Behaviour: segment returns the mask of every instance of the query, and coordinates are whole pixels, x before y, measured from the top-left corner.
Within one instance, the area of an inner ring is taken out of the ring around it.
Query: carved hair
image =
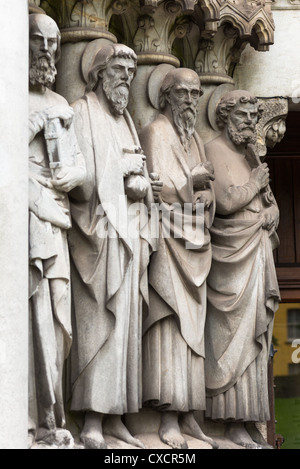
[[[178,79],[178,76],[183,74],[187,72],[195,74],[199,79],[199,75],[191,69],[187,69],[179,68],[180,69],[175,69],[168,72],[162,84],[160,89],[159,102],[159,108],[160,110],[164,110],[166,106],[167,102],[167,97],[175,84],[177,79]],[[203,90],[201,88],[200,90],[200,96],[204,95],[203,94]]]
[[[53,26],[56,30],[57,45],[57,49],[55,55],[55,63],[56,63],[60,60],[61,54],[61,34],[59,29],[56,23],[53,19],[46,15],[39,13],[33,13],[29,15],[29,37],[30,37],[34,30],[34,28],[38,27],[39,23],[42,22],[49,23],[47,24]]]
[[[244,104],[249,103],[258,105],[258,121],[261,117],[263,112],[263,107],[259,103],[257,98],[251,95],[246,91],[234,91],[225,95],[221,100],[217,107],[216,112],[216,122],[220,130],[224,129],[228,121],[228,118],[231,112],[236,106],[239,103]]]
[[[134,51],[125,45],[121,44],[110,44],[104,46],[97,54],[95,58],[92,66],[89,72],[88,81],[85,92],[87,93],[96,89],[98,85],[101,78],[99,75],[101,71],[105,70],[112,59],[118,57],[120,58],[131,59],[135,62],[135,68],[137,71],[137,57]]]

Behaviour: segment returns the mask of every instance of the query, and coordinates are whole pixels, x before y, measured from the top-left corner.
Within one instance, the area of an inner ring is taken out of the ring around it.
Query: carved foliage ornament
[[[213,39],[205,38],[201,38],[199,44],[199,50],[195,62],[195,66],[197,73],[216,73],[228,75],[230,74],[230,67],[232,62],[239,59],[235,57],[234,58],[235,52],[234,46],[238,37],[238,32],[236,28],[232,28],[229,23],[220,28]]]
[[[286,131],[286,118],[288,114],[288,100],[283,98],[275,98],[271,99],[259,99],[259,103],[263,111],[262,115],[257,126],[257,135],[258,135],[256,147],[258,154],[263,160],[267,153],[267,148],[272,148],[283,139]]]
[[[162,1],[156,0],[140,0],[140,5],[142,9],[144,12],[153,13],[157,7]],[[193,11],[196,4],[197,4],[198,0],[176,0],[176,4],[177,2],[181,7],[183,12]]]
[[[58,23],[61,29],[74,28],[103,28],[108,29],[110,19],[113,14],[123,14],[126,10],[129,4],[127,0],[58,0],[42,0],[42,6],[48,14],[54,18]]]
[[[170,0],[170,1],[160,3],[155,11],[152,15],[146,14],[139,17],[137,21],[138,28],[133,41],[133,46],[136,52],[141,53],[164,53],[171,54],[172,49],[172,45],[175,39],[184,37],[187,33],[189,29],[189,24],[188,17],[183,17],[183,10],[180,2]]]

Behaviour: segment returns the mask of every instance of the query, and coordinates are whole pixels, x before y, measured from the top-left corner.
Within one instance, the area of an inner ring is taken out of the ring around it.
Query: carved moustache
[[[244,124],[240,124],[236,129],[238,132],[242,132],[246,130],[250,130],[250,131],[254,132],[255,128],[255,125]]]
[[[128,104],[129,94],[129,85],[123,81],[119,81],[113,85],[109,80],[103,80],[103,90],[115,113],[119,114],[123,114],[124,111]]]
[[[128,82],[121,80],[123,81],[118,81],[118,82],[114,84],[113,88],[116,88],[123,87],[129,90],[130,88],[130,86]]]
[[[197,113],[196,108],[190,105],[186,105],[184,103],[181,107],[180,105],[178,111],[182,113],[190,112],[194,115],[192,116],[196,116]]]

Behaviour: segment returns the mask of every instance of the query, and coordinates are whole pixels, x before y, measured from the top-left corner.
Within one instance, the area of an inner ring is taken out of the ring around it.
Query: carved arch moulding
[[[263,1],[259,0],[200,0],[196,6],[201,10],[204,17],[203,22],[204,28],[202,32],[202,37],[209,37],[215,34],[219,27],[223,24],[227,22],[237,29],[241,40],[247,40],[258,50],[268,50],[269,46],[273,44],[274,40],[274,34],[275,26],[271,10],[272,0],[267,0]]]
[[[70,103],[78,98],[84,89],[86,81],[86,71],[98,46],[104,41],[121,42],[134,49],[137,54],[139,65],[148,67],[147,71],[140,67],[139,77],[135,80],[135,89],[139,89],[136,96],[144,96],[146,106],[146,90],[151,68],[162,64],[178,67],[187,67],[197,71],[207,95],[220,85],[235,86],[233,78],[235,65],[239,63],[241,54],[248,43],[259,51],[266,51],[273,44],[275,27],[271,10],[272,0],[35,0],[36,7],[41,8],[57,22],[61,31],[63,47],[63,60],[60,64],[56,88]],[[65,77],[72,75],[71,86],[67,82]]]

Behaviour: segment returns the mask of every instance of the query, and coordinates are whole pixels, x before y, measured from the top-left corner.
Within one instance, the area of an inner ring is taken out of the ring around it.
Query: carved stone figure
[[[147,164],[149,172],[159,174],[163,186],[160,196],[161,219],[158,251],[151,256],[149,272],[149,310],[144,320],[143,353],[143,404],[162,412],[159,434],[162,441],[174,448],[188,448],[183,433],[205,441],[216,447],[215,443],[205,435],[194,417],[194,411],[205,409],[204,357],[204,327],[206,315],[206,280],[211,264],[211,250],[209,230],[214,215],[214,199],[211,183],[213,172],[211,166],[206,160],[203,143],[195,131],[195,125],[201,89],[199,77],[194,71],[185,68],[171,70],[166,76],[160,89],[160,107],[161,113],[154,122],[141,131],[140,138],[142,147],[147,155]],[[205,209],[201,215],[199,208],[204,206]]]
[[[267,366],[271,343],[274,313],[278,307],[279,293],[272,251],[278,244],[277,229],[279,218],[278,208],[269,186],[269,170],[266,163],[262,164],[253,151],[256,140],[256,128],[261,112],[257,99],[245,91],[232,91],[222,98],[217,108],[217,118],[222,134],[205,146],[207,158],[213,164],[215,172],[216,215],[211,230],[213,257],[212,267],[208,280],[208,306],[205,338],[206,354],[207,417],[226,423],[226,435],[237,444],[250,448],[265,447],[266,443],[256,428],[255,423],[269,420],[269,412]]]
[[[61,430],[59,438],[57,430],[65,427],[65,419],[62,384],[62,375],[64,362],[69,353],[72,339],[70,293],[70,270],[67,239],[67,231],[71,225],[68,196],[68,192],[82,183],[86,173],[84,161],[77,145],[74,128],[72,124],[73,112],[66,100],[51,90],[56,74],[55,62],[60,58],[60,35],[56,23],[44,14],[32,14],[29,19],[30,31],[30,59],[29,82],[30,86],[29,101],[30,112],[29,123],[29,210],[30,297],[30,308],[35,376],[36,399],[30,398],[37,401],[38,420],[31,430],[35,434],[37,442],[41,440],[50,444],[62,439],[66,443],[71,436]]]
[[[147,267],[151,248],[148,238],[148,212],[142,202],[149,205],[152,201],[152,194],[137,133],[127,109],[130,85],[136,73],[137,59],[135,53],[126,46],[118,44],[104,46],[98,53],[91,69],[85,97],[74,103],[76,133],[79,144],[86,161],[88,175],[84,184],[74,191],[71,208],[73,220],[73,226],[69,238],[73,267],[72,275],[74,299],[74,342],[72,366],[72,393],[71,410],[84,414],[84,425],[81,432],[81,440],[86,448],[105,448],[107,444],[104,437],[104,432],[132,445],[142,446],[141,442],[133,438],[122,422],[121,416],[126,413],[137,413],[141,407],[141,360],[142,308],[148,297]],[[140,215],[136,208],[141,206]]]

